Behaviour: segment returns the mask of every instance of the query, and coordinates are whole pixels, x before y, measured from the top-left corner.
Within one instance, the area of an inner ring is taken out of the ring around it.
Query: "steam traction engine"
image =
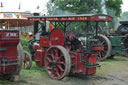
[[[123,49],[122,49],[125,56],[128,56],[128,21],[120,21],[120,25],[117,29],[117,33],[120,37],[121,36],[122,43],[123,45]]]
[[[82,15],[78,15],[58,16],[35,16],[27,18],[34,21],[34,40],[30,40],[29,43],[30,52],[31,52],[33,59],[36,63],[37,66],[45,66],[46,71],[47,71],[49,76],[54,79],[61,79],[68,75],[69,75],[69,73],[84,75],[91,75],[96,73],[96,67],[100,65],[96,62],[96,61],[99,51],[103,50],[104,48],[102,45],[98,44],[98,42],[97,35],[98,35],[97,31],[98,23],[101,22],[106,22],[112,21],[112,18],[110,16],[106,15],[100,15],[88,14],[84,14]],[[69,25],[74,22],[77,23],[77,22],[81,22],[84,23],[84,31],[86,28],[85,36],[86,34],[86,40],[83,42],[86,42],[86,44],[82,44],[84,43],[80,40],[73,34],[69,30],[67,31]],[[91,22],[95,23],[95,34],[90,33],[88,30],[90,29],[89,26]],[[51,32],[46,31],[46,21],[48,21],[50,22],[49,27],[49,31]],[[41,26],[41,30],[42,31],[38,32],[39,25],[37,24],[42,22],[39,21],[43,21],[42,25]]]
[[[22,65],[22,59],[23,55],[21,45],[19,43],[19,33],[18,31],[14,31],[13,29],[13,31],[9,30],[0,30],[0,79],[9,79],[14,77],[14,75],[19,75],[20,70]]]
[[[103,44],[101,45],[104,46],[104,50],[100,51],[98,58],[99,62],[100,61],[104,60],[109,57],[112,58],[116,55],[124,54],[122,55],[127,56],[128,56],[128,43],[127,45],[128,41],[128,21],[120,21],[120,25],[119,26],[115,32],[111,29],[108,28],[108,29],[102,29],[100,33],[102,33],[98,35],[99,43]],[[103,30],[107,30],[106,31],[105,33]],[[108,33],[107,31],[108,30]]]

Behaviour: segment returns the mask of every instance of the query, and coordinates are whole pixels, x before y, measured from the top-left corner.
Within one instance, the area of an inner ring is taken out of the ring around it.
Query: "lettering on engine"
[[[8,37],[17,37],[19,35],[16,33],[6,33],[5,36]]]

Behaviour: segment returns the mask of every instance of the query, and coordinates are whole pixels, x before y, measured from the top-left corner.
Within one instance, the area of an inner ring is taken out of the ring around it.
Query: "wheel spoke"
[[[60,77],[59,70],[56,66],[56,73],[58,77]]]
[[[101,59],[102,56],[100,51],[99,53],[99,57],[98,55],[99,59]]]
[[[55,58],[54,53],[52,48],[51,52],[51,55],[54,60]]]
[[[57,48],[55,50],[55,57],[58,57],[58,54],[59,52]]]
[[[106,54],[105,53],[104,54],[102,50],[101,55],[102,59]]]
[[[25,62],[27,58],[25,54],[24,58]]]
[[[28,63],[26,61],[24,64],[24,68],[28,67]]]
[[[52,61],[48,56],[47,58],[48,62],[51,63],[52,63]]]
[[[65,71],[64,70],[61,65],[57,65],[57,66],[61,71]]]
[[[67,75],[69,74],[71,65],[70,64],[70,59],[69,61],[70,57],[66,49],[60,46],[54,46],[50,48],[47,52],[45,58],[45,65],[46,71],[47,71],[49,76],[54,79],[61,79]]]
[[[25,51],[24,50],[24,54],[23,67],[26,69],[30,69],[32,64],[31,56],[29,52]]]
[[[102,44],[100,45],[102,45],[106,42],[104,41],[100,43]]]
[[[103,50],[102,51],[102,52],[107,53],[107,51]]]
[[[65,65],[66,64],[62,61],[58,62],[57,63],[57,64],[61,64]]]
[[[60,57],[64,56],[64,54],[61,54]]]
[[[24,59],[27,61],[29,61],[29,58]]]
[[[45,69],[51,70],[54,68],[49,66]]]

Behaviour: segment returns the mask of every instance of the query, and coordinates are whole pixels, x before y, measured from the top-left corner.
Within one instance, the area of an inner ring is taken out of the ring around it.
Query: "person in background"
[[[79,37],[80,33],[80,29],[79,29],[76,27],[75,26],[73,33],[73,34],[75,37]]]

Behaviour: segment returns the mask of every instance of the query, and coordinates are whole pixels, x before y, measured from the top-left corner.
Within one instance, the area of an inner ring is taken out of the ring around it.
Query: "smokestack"
[[[102,5],[101,10],[103,14],[107,14],[106,5],[106,1],[105,0],[101,0],[101,7]]]
[[[34,36],[38,31],[38,22],[40,21],[34,21]],[[34,16],[39,16],[39,13],[34,13]]]
[[[1,1],[1,7],[3,7],[3,3]]]

